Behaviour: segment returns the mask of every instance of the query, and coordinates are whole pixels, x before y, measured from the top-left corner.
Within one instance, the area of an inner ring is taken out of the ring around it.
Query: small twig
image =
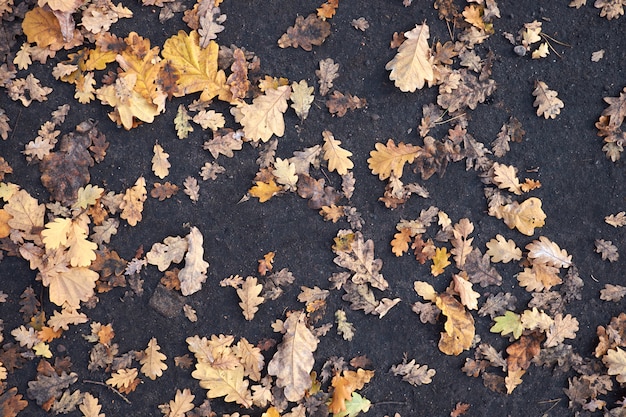
[[[17,127],[22,114],[22,111],[21,108],[16,119],[15,123],[13,127],[13,131],[11,135],[10,139],[11,141],[16,133]]]
[[[548,409],[544,412],[544,416],[545,415],[558,405],[558,403],[562,400],[559,398],[556,399],[540,401],[539,400],[538,404],[546,404],[553,403],[553,405]]]
[[[383,402],[371,403],[372,406],[379,405],[407,405],[407,402],[393,401],[385,401]]]
[[[461,113],[463,114],[460,114],[445,120],[439,121],[434,122],[435,125],[440,125],[448,123],[464,116],[465,116],[466,113]]]
[[[571,45],[567,44],[556,39],[542,32],[539,35],[546,38],[562,46],[571,47]]]
[[[595,278],[591,273],[590,276],[594,281],[599,283],[599,280]]]
[[[111,390],[123,399],[127,404],[131,404],[130,400],[126,397],[123,394],[113,387],[104,383],[99,381],[89,380],[83,380],[84,383],[86,383],[104,386],[110,389]]]

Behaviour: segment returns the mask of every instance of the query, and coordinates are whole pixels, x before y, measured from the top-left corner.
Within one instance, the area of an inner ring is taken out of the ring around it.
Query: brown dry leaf
[[[288,316],[283,325],[285,333],[276,353],[268,364],[267,368],[268,374],[277,377],[276,386],[284,388],[285,398],[289,401],[296,402],[303,398],[306,392],[311,386],[312,382],[310,376],[314,363],[313,352],[317,349],[318,340],[309,329],[306,322],[306,313],[299,311],[294,311]]]
[[[459,417],[467,412],[471,406],[471,405],[467,403],[457,402],[454,409],[450,412],[450,417]]]
[[[425,23],[417,26],[410,31],[404,32],[405,41],[401,44],[395,57],[387,63],[385,69],[391,71],[389,77],[400,90],[404,92],[413,92],[417,89],[422,89],[427,81],[430,84],[435,82],[435,75],[433,69],[433,62],[430,48],[428,44],[429,34],[429,26]]]
[[[433,369],[429,369],[427,365],[420,365],[413,359],[408,362],[404,357],[402,363],[392,366],[390,370],[395,376],[402,376],[402,380],[407,382],[414,386],[418,386],[432,383],[432,378],[437,372]]]
[[[626,294],[626,287],[620,285],[606,284],[604,288],[600,292],[600,299],[606,301],[619,302]]]
[[[334,171],[341,175],[346,175],[350,169],[352,169],[354,165],[349,158],[352,156],[352,152],[342,148],[341,146],[341,141],[335,139],[331,131],[326,130],[322,132],[324,140],[323,151],[323,158],[328,161],[328,167],[331,172]]]
[[[217,159],[220,154],[230,158],[234,156],[233,150],[234,151],[242,149],[243,142],[242,137],[243,135],[241,131],[233,131],[228,129],[214,130],[212,139],[204,143],[203,148],[204,149],[209,151],[213,157]]]
[[[522,258],[522,253],[515,243],[512,239],[507,240],[502,235],[498,234],[495,238],[490,240],[486,245],[488,249],[486,254],[490,256],[492,262],[498,262],[507,263],[513,260],[517,261]]]
[[[577,319],[568,314],[564,317],[560,312],[555,317],[546,334],[546,340],[544,344],[546,348],[554,347],[563,342],[566,338],[571,339],[576,339],[576,333],[579,329],[579,323]]]
[[[169,181],[161,185],[159,182],[153,184],[153,188],[150,193],[151,197],[156,198],[160,201],[164,201],[165,199],[170,198],[178,192],[179,188],[176,184],[171,184]]]
[[[152,337],[148,343],[147,348],[143,351],[143,355],[140,361],[141,366],[141,372],[146,376],[152,380],[154,380],[162,375],[164,370],[165,370],[169,367],[164,362],[167,356],[160,352],[160,347],[157,342],[157,338]]]
[[[199,196],[200,188],[197,179],[193,177],[189,176],[184,179],[183,185],[184,187],[183,192],[188,195],[191,201],[195,203],[199,200]]]
[[[146,185],[144,177],[139,177],[136,181],[134,186],[126,190],[120,207],[122,211],[120,215],[121,218],[126,220],[130,226],[136,226],[137,223],[142,220],[143,204],[147,197]]]
[[[474,310],[478,309],[478,299],[481,295],[472,289],[472,283],[468,279],[466,273],[462,272],[458,274],[453,274],[453,278],[452,282],[453,286],[455,292],[458,293],[461,300],[461,303],[469,309]]]
[[[317,16],[322,19],[328,19],[332,18],[335,14],[338,7],[339,0],[328,0],[320,6],[317,10]]]
[[[354,96],[348,93],[347,95],[335,90],[331,96],[326,100],[326,106],[331,114],[335,115],[335,114],[339,117],[344,117],[348,110],[354,110],[362,108],[366,106],[367,102],[365,99]]]
[[[246,138],[255,141],[259,140],[266,142],[274,135],[281,137],[283,136],[285,127],[283,116],[288,107],[287,101],[291,94],[291,88],[287,84],[276,88],[266,90],[264,95],[259,96],[253,100],[253,104],[242,104],[239,110],[242,113],[239,122],[243,127]]]
[[[517,277],[520,286],[525,287],[527,291],[541,291],[545,289],[548,290],[553,286],[561,284],[563,280],[558,276],[559,269],[555,267],[537,262],[533,264],[532,268],[524,268],[524,271],[518,274]]]
[[[257,269],[261,276],[265,276],[269,271],[270,273],[273,269],[273,265],[275,254],[275,252],[271,251],[265,254],[264,253],[263,259],[258,260],[258,265]]]
[[[339,64],[337,64],[330,58],[319,61],[319,68],[316,72],[316,76],[320,79],[318,81],[319,85],[319,91],[322,96],[325,96],[330,90],[333,86],[333,82],[338,76]]]
[[[610,262],[614,262],[618,260],[619,256],[618,249],[611,241],[607,241],[603,239],[595,239],[595,251],[600,254],[601,254],[602,260],[609,260]]]
[[[294,26],[289,27],[286,32],[278,41],[278,45],[282,48],[292,47],[296,48],[299,46],[306,51],[311,51],[313,46],[320,46],[330,34],[330,23],[320,18],[315,14],[310,14],[305,18],[301,16],[297,16]]]
[[[542,203],[541,200],[535,197],[531,197],[521,203],[515,202],[496,208],[496,218],[502,218],[510,229],[517,228],[519,232],[530,237],[534,234],[534,228],[541,227],[545,224],[546,215],[541,208]]]
[[[553,119],[560,114],[560,109],[564,107],[564,103],[559,99],[557,97],[557,92],[549,89],[547,85],[542,81],[537,81],[533,93],[536,98],[533,104],[537,109],[537,116],[543,115],[545,119],[549,118]]]
[[[238,360],[227,368],[221,369],[213,366],[209,361],[205,362],[198,361],[196,368],[192,373],[193,378],[200,380],[199,385],[203,388],[207,389],[207,398],[214,398],[225,397],[223,401],[230,402],[235,402],[247,408],[252,407],[252,398],[248,387],[249,381],[244,380],[244,369]],[[230,354],[236,360],[237,358]]]
[[[337,255],[334,260],[336,264],[352,271],[352,281],[356,284],[368,283],[374,287],[383,291],[388,288],[388,283],[380,272],[382,265],[382,260],[378,259],[374,259],[374,244],[372,240],[365,241],[361,232],[356,232],[354,240],[348,249],[343,251],[334,251]]]
[[[443,293],[436,296],[436,305],[447,318],[446,322],[444,326],[445,332],[441,332],[440,340],[438,345],[441,352],[448,355],[457,355],[470,348],[475,333],[474,320],[470,313],[468,313],[460,302],[450,294]]]
[[[325,180],[322,178],[317,180],[307,175],[299,175],[299,179],[297,185],[297,192],[300,197],[309,199],[308,206],[313,209],[319,209],[324,206],[329,206],[336,203],[340,200],[341,196],[333,187],[325,186]]]
[[[393,139],[389,139],[386,145],[381,143],[376,143],[375,150],[370,152],[370,157],[367,161],[369,167],[374,175],[378,175],[380,180],[384,180],[388,178],[392,175],[398,179],[402,176],[404,164],[407,163],[411,164],[422,152],[421,147],[401,142],[397,145],[394,143]]]
[[[257,283],[257,277],[248,276],[245,280],[240,288],[237,289],[237,294],[241,301],[239,305],[242,309],[245,320],[251,321],[258,310],[258,306],[266,300],[259,295],[263,289],[263,285]]]
[[[176,391],[175,398],[169,401],[169,412],[166,417],[185,417],[186,413],[194,409],[193,401],[195,397],[188,388],[182,390],[178,389]]]

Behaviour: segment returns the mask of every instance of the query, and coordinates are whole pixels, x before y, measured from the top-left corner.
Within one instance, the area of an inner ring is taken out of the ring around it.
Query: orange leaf
[[[451,255],[447,252],[447,248],[443,247],[444,248],[436,248],[434,257],[432,257],[433,265],[431,265],[431,272],[433,276],[437,276],[444,272],[445,268],[450,265],[449,256]]]
[[[334,387],[332,399],[328,407],[329,411],[335,414],[346,410],[346,406],[345,402],[351,399],[352,395],[353,388],[347,378],[343,377],[339,375],[335,375],[332,380],[332,386]]]
[[[249,192],[253,197],[257,197],[261,203],[268,201],[272,197],[281,191],[281,187],[277,185],[273,179],[268,183],[257,181],[256,185],[250,188]]]
[[[35,7],[31,11],[27,12],[22,23],[22,27],[29,43],[36,43],[39,48],[46,48],[50,47],[51,50],[58,50],[63,47],[64,41],[59,22],[55,15],[51,11],[47,11],[39,7]]]
[[[408,251],[409,247],[409,243],[411,240],[411,229],[407,228],[402,228],[399,232],[394,235],[394,239],[391,241],[392,251],[397,257],[401,256]]]

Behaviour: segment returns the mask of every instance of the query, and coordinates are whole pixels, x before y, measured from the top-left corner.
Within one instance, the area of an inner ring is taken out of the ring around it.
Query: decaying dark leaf
[[[347,110],[354,110],[365,107],[367,105],[367,101],[365,99],[354,96],[348,93],[347,95],[335,90],[330,97],[326,100],[326,105],[330,113],[339,117],[342,117],[346,114]]]
[[[297,184],[297,191],[299,196],[303,198],[309,199],[308,207],[318,210],[325,206],[329,206],[338,202],[341,196],[333,187],[325,186],[325,180],[323,179],[316,180],[308,175],[300,175]]]
[[[305,18],[301,16],[297,16],[294,26],[288,28],[286,33],[278,40],[278,45],[282,48],[292,47],[296,48],[299,46],[306,51],[311,51],[313,46],[320,46],[330,34],[330,23],[321,19],[315,14],[310,14]]]

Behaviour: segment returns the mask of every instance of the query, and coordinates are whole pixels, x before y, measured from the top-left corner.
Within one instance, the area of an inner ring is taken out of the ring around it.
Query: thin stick
[[[131,404],[127,397],[126,398],[123,394],[113,387],[104,383],[99,381],[89,380],[83,380],[84,383],[88,383],[98,385],[104,386],[110,389],[111,390],[123,399],[127,404]]]
[[[463,113],[458,115],[442,121],[436,122],[433,124],[438,125],[445,124],[462,117],[467,113]]]
[[[371,403],[372,406],[377,405],[407,405],[407,402],[393,401],[385,401],[383,402]]]
[[[22,111],[21,108],[16,119],[10,139],[11,140],[12,140],[16,132],[17,127],[22,114]]]

